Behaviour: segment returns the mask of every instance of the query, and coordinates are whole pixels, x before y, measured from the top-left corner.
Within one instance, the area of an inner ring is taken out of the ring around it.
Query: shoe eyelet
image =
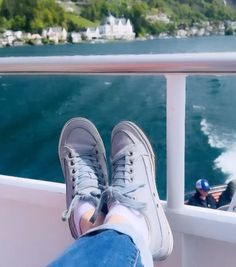
[[[130,179],[130,180],[132,183],[134,179],[133,178],[132,176]]]
[[[133,173],[133,169],[130,169],[130,173]]]
[[[132,150],[131,152],[130,150],[129,155],[132,156],[133,154]]]
[[[70,164],[72,166],[74,166],[75,165],[73,161],[71,161]]]
[[[136,197],[134,195],[133,200],[136,200]]]
[[[133,165],[133,160],[130,160],[130,164]]]
[[[75,169],[72,169],[72,174],[74,174],[76,172]]]
[[[96,150],[95,153],[98,154],[98,150]]]

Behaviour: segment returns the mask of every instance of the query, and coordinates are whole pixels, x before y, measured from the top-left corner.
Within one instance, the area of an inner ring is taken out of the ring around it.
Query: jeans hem
[[[100,226],[94,228],[85,233],[83,236],[88,235],[96,231],[102,231],[110,229],[121,233],[129,236],[132,240],[134,244],[137,248],[139,250],[142,263],[144,267],[152,267],[153,265],[153,260],[152,255],[147,243],[146,242],[141,235],[132,228],[129,224],[124,223],[121,223],[117,224],[104,224]]]

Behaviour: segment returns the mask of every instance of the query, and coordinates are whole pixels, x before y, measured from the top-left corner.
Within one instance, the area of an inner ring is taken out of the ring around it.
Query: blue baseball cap
[[[198,181],[197,179],[196,185],[196,189],[200,189],[207,192],[208,191],[210,190],[210,186],[208,180],[204,179],[199,179]]]

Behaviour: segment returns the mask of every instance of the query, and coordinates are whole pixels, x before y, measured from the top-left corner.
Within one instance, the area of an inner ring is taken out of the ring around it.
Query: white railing
[[[181,209],[184,204],[184,190],[185,134],[185,98],[186,76],[189,74],[229,74],[236,73],[236,53],[227,53],[169,54],[149,55],[118,55],[88,56],[62,56],[40,57],[14,57],[0,58],[0,73],[6,75],[15,74],[19,75],[40,74],[45,74],[49,75],[56,74],[64,75],[75,74],[90,74],[94,75],[98,74],[127,75],[164,74],[167,80],[167,178],[167,205],[169,209]]]
[[[214,73],[235,73],[236,69],[236,53],[208,53],[164,54],[155,55],[151,54],[143,55],[121,55],[85,56],[62,56],[40,57],[5,57],[0,58],[0,73],[17,74],[30,74],[34,73],[45,74],[124,74],[156,74],[184,73],[188,74],[199,73],[205,74]]]

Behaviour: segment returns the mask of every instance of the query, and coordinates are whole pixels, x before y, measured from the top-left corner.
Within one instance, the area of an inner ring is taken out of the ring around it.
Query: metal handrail
[[[236,74],[236,52],[225,52],[221,53],[196,53],[174,54],[122,55],[79,56],[61,56],[39,57],[4,57],[0,58],[0,73],[5,75],[14,74],[20,75],[41,74],[47,75],[52,74],[80,74],[84,75],[89,74],[95,74],[130,75],[161,74],[165,75],[167,81],[166,85],[167,89],[167,102],[166,106],[167,110],[167,208],[174,210],[182,210],[184,207],[185,148],[185,112],[186,90],[186,76],[190,74]]]
[[[154,54],[132,55],[108,55],[86,56],[60,56],[38,57],[4,57],[0,58],[0,73],[3,74],[120,74],[124,75],[137,74],[177,74],[181,73],[190,74],[225,74],[236,73],[236,52],[222,52],[218,53],[193,53],[171,54]]]

